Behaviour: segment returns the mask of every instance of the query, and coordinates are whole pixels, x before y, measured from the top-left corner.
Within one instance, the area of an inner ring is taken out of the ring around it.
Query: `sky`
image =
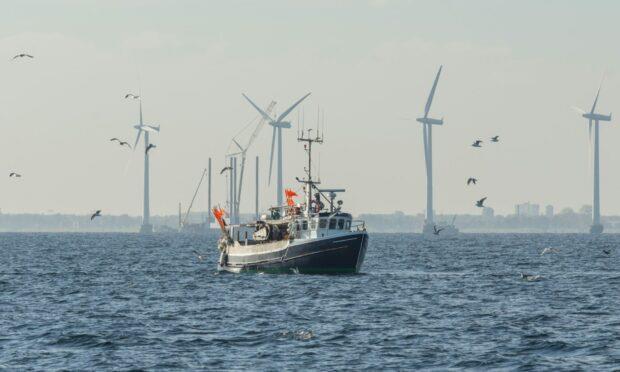
[[[438,67],[444,65],[430,115],[446,122],[433,130],[435,208],[437,213],[480,213],[473,202],[484,196],[498,214],[513,213],[515,203],[531,202],[578,209],[592,200],[592,183],[587,124],[570,106],[590,108],[601,78],[605,76],[598,107],[602,113],[620,112],[620,49],[616,47],[620,3],[613,1],[428,1],[360,0],[266,1],[63,0],[53,1],[3,1],[0,23],[0,175],[0,208],[3,213],[41,212],[86,214],[98,208],[109,214],[142,214],[142,155],[108,142],[112,136],[134,141],[138,112],[137,102],[122,99],[127,92],[142,92],[145,123],[161,126],[161,133],[151,138],[158,147],[151,152],[151,214],[176,214],[179,202],[187,206],[209,157],[213,159],[213,202],[225,203],[225,178],[219,175],[231,138],[257,118],[256,111],[241,97],[244,92],[263,107],[275,99],[277,113],[308,92],[313,94],[290,117],[294,128],[284,131],[284,187],[300,188],[293,178],[303,176],[304,152],[296,137],[302,111],[306,127],[317,121],[317,108],[324,110],[325,142],[317,151],[321,159],[320,175],[323,187],[345,187],[344,208],[354,213],[421,213],[425,207],[425,176],[421,125],[410,119],[420,117]],[[615,121],[601,124],[601,197],[603,214],[620,214],[620,174],[616,165],[620,158],[620,129]],[[253,185],[254,157],[260,156],[260,205],[265,209],[276,201],[274,182],[266,183],[271,131],[266,126],[250,149],[246,185]],[[253,211],[254,187],[247,187],[243,192],[241,212]],[[196,199],[196,210],[206,210],[206,189]],[[34,60],[10,60],[21,51],[35,55]],[[469,146],[476,138],[485,141],[481,150]],[[475,187],[464,185],[469,176],[480,179]],[[23,174],[21,180],[7,177],[12,170]],[[487,142],[494,134],[501,136],[498,144]],[[247,142],[248,129],[238,137]]]

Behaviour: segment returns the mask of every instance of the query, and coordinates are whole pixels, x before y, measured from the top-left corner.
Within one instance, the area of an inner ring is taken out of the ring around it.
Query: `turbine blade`
[[[272,137],[271,148],[270,159],[269,168],[268,185],[270,185],[271,176],[272,172],[273,159],[275,142],[276,136],[276,127],[274,126],[272,126],[273,132]]]
[[[138,129],[138,131],[135,143],[133,147],[134,152],[135,151],[137,147],[138,143],[139,142],[142,131],[141,129]]]
[[[574,106],[571,106],[572,109],[577,112],[583,115],[583,114],[587,113],[582,109]]]
[[[265,112],[259,107],[247,96],[243,93],[242,94],[247,101],[259,112],[264,119],[270,122],[272,122],[274,121],[272,117],[271,119],[271,116]]]
[[[311,94],[311,92],[308,93],[297,101],[290,107],[286,110],[278,117],[276,121],[279,122],[283,120],[291,111]]]
[[[139,122],[141,126],[143,125],[143,121],[142,106],[141,99],[139,102]]]
[[[429,94],[425,108],[425,112],[424,117],[426,118],[428,115],[434,96],[435,92],[438,82],[442,69],[443,65],[442,67],[441,65],[438,71],[431,90]]]
[[[241,151],[242,152],[244,151],[243,147],[233,138],[232,140],[234,143]]]
[[[594,102],[592,106],[591,113],[594,113],[597,103],[602,85],[605,75],[604,77],[604,74],[599,85],[596,96]]]

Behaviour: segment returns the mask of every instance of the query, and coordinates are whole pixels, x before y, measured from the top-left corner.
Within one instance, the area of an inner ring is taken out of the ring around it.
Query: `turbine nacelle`
[[[436,119],[425,117],[421,117],[423,118],[417,118],[416,121],[422,123],[422,124],[439,125],[443,125],[443,118],[441,119]]]
[[[290,122],[286,122],[282,121],[280,122],[269,122],[269,126],[270,125],[275,128],[291,128],[292,126]]]
[[[612,117],[612,114],[606,115],[594,113],[583,113],[582,116],[583,117],[590,120],[597,121],[611,121]]]

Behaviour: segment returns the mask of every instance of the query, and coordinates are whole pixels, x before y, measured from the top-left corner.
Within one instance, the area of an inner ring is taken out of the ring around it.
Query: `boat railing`
[[[360,220],[353,220],[351,223],[351,231],[366,231],[365,222],[366,221]]]

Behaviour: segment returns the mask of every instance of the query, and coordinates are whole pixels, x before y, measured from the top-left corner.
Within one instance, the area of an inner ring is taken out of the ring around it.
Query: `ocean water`
[[[187,370],[249,370],[431,369],[610,370],[620,368],[620,236],[472,234],[449,240],[433,241],[414,234],[372,234],[362,275],[340,276],[273,275],[216,273],[216,236],[109,234],[0,234],[0,370]],[[522,280],[521,272],[541,276],[537,281]],[[560,251],[540,256],[542,249],[550,247]],[[196,250],[206,255],[202,262],[191,251]]]

